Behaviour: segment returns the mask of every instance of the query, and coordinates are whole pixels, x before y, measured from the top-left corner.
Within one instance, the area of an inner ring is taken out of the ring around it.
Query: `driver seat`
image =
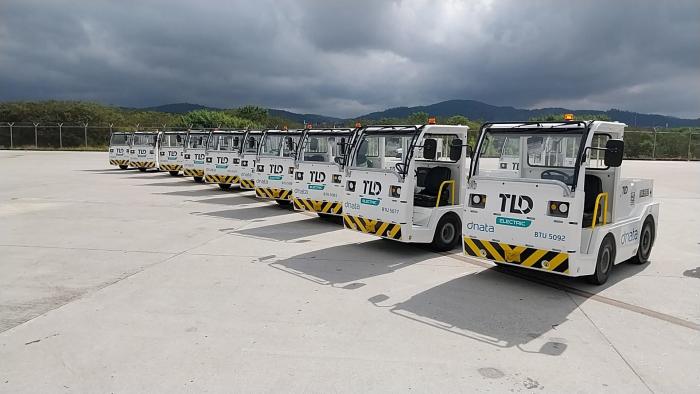
[[[582,227],[591,227],[593,219],[593,215],[595,208],[596,197],[602,192],[602,180],[597,176],[586,173],[584,181],[584,207]],[[602,212],[599,210],[599,217]]]
[[[440,186],[443,182],[451,179],[451,170],[447,167],[437,166],[429,169],[425,176],[424,184],[425,186],[422,190],[414,194],[414,205],[422,207],[435,207],[437,204],[437,197]],[[449,186],[444,188],[440,198],[439,206],[449,205]]]

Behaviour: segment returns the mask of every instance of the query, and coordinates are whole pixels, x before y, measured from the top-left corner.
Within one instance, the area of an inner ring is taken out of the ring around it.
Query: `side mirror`
[[[615,139],[609,139],[606,144],[605,150],[604,164],[609,167],[617,167],[621,166],[623,160],[624,150],[624,144],[623,140]]]
[[[437,141],[434,139],[425,139],[423,145],[423,158],[430,160],[435,160],[437,151]]]
[[[403,175],[407,174],[406,173],[406,165],[403,163],[396,163],[395,166],[396,171],[400,174]]]
[[[462,140],[458,138],[451,140],[450,146],[450,150],[449,157],[451,161],[459,161],[462,156],[463,145],[462,144]]]

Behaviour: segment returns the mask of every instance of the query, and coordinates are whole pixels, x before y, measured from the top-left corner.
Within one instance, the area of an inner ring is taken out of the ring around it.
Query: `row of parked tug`
[[[656,235],[660,204],[653,199],[653,180],[622,178],[624,123],[576,120],[569,116],[563,122],[506,122],[482,124],[475,147],[467,145],[468,126],[437,125],[433,118],[425,125],[368,126],[351,128],[307,128],[298,130],[197,130],[112,133],[109,151],[110,164],[144,171],[154,168],[176,176],[180,174],[227,189],[235,186],[296,210],[314,212],[323,217],[339,216],[346,228],[401,242],[428,243],[437,251],[451,250],[461,242],[465,254],[501,265],[511,265],[568,276],[587,276],[595,285],[605,283],[614,265],[627,261],[640,264],[648,261]]]

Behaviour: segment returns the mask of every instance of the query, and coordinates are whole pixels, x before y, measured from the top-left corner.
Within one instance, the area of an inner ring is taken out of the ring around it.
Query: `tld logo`
[[[530,197],[523,195],[499,194],[501,201],[501,212],[506,212],[506,208],[508,207],[510,213],[521,214],[526,214],[530,212],[533,205],[533,201]]]
[[[168,151],[168,156],[171,157],[176,157],[178,153],[177,151]]]
[[[141,155],[145,155],[147,152],[147,150],[145,149],[138,149],[138,154]]]
[[[380,194],[382,189],[381,184],[380,182],[376,181],[370,181],[365,180],[363,181],[364,189],[363,194],[374,195],[378,195]]]
[[[217,164],[227,164],[229,160],[229,158],[227,157],[217,157]]]
[[[270,164],[270,173],[275,174],[281,174],[283,171],[283,167],[282,165],[278,165]]]
[[[325,181],[326,177],[325,173],[320,171],[310,171],[310,174],[311,182],[319,183],[323,183]]]
[[[199,154],[195,153],[194,156],[195,160],[204,160],[205,156],[205,154]]]

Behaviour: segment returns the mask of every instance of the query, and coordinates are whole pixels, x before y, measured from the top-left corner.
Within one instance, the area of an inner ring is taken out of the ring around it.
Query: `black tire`
[[[284,207],[289,207],[292,203],[290,200],[286,200],[279,199],[275,200],[279,206]]]
[[[143,168],[141,167],[137,169],[142,172],[146,172],[147,170],[147,168]]]
[[[229,190],[231,188],[231,184],[225,184],[219,183],[218,185],[220,189],[225,190]]]
[[[119,168],[123,170],[124,170],[128,169],[128,165],[119,165]]]
[[[596,265],[595,272],[587,278],[589,282],[596,285],[602,285],[607,281],[614,265],[616,249],[615,248],[615,244],[612,235],[608,234],[603,240],[599,249]]]
[[[193,177],[193,178],[195,182],[201,183],[203,182],[203,178],[204,177],[197,176]]]
[[[433,241],[430,245],[431,249],[441,252],[452,250],[457,245],[460,238],[461,230],[461,223],[457,215],[447,214],[440,219],[437,225]]]
[[[177,176],[179,175],[179,171],[169,171],[169,174],[172,176]]]
[[[644,264],[648,262],[655,239],[655,227],[653,218],[649,215],[643,223],[639,238],[639,244],[637,254],[630,259],[630,262],[637,264]]]

